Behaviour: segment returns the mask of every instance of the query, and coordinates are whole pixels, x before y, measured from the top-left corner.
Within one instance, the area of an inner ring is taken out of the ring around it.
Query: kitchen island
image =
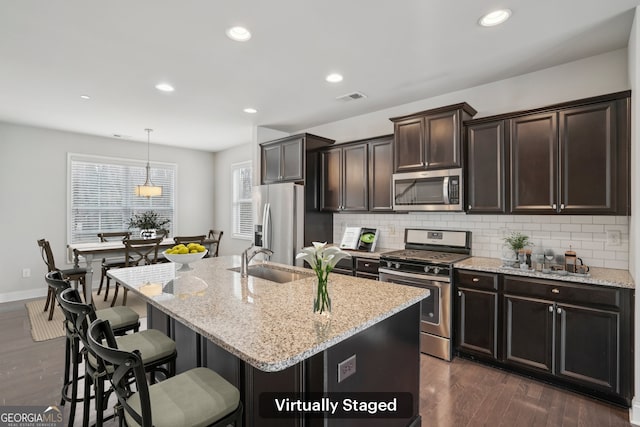
[[[111,270],[109,275],[148,302],[148,327],[162,330],[176,340],[178,348],[178,372],[197,366],[206,366],[215,370],[240,389],[245,411],[245,426],[324,425],[326,417],[328,425],[419,426],[419,302],[429,294],[426,290],[334,274],[329,276],[329,288],[333,309],[330,316],[314,314],[312,308],[316,285],[315,275],[307,269],[267,263],[269,267],[298,274],[293,282],[278,283],[251,276],[244,278],[229,269],[240,265],[240,256],[207,258],[192,264],[189,271],[176,271],[176,264],[170,263]],[[341,404],[333,416],[323,411],[297,411],[295,405],[281,405],[298,401]],[[355,400],[364,406],[344,405]]]

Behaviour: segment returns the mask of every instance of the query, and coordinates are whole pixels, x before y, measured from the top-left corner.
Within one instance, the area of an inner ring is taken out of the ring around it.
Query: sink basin
[[[313,276],[313,273],[306,273],[286,270],[266,265],[249,265],[247,273],[248,275],[270,281],[281,283],[286,283],[306,278]],[[232,271],[239,273],[241,269],[240,267],[237,267],[228,269]]]

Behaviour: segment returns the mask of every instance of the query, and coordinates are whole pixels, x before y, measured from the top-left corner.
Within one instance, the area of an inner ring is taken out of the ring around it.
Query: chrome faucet
[[[251,246],[242,252],[241,257],[241,277],[247,277],[248,273],[248,266],[251,261],[257,254],[262,253],[266,254],[270,256],[273,255],[273,251],[266,248],[260,247],[255,250],[249,255],[249,251],[254,248],[253,243]]]

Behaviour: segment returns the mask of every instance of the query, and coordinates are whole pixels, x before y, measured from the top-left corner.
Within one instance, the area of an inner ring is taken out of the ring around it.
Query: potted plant
[[[151,211],[146,211],[141,213],[134,213],[132,217],[129,220],[128,225],[129,229],[139,229],[141,238],[152,238],[156,237],[158,230],[166,234],[169,231],[163,227],[171,221],[168,219],[164,219],[159,216],[157,212]]]
[[[534,244],[529,241],[529,237],[519,232],[513,232],[507,236],[502,239],[508,247],[513,251],[514,255],[511,259],[518,259],[518,255],[522,254],[524,259],[524,248],[528,246],[532,246]],[[524,260],[520,260],[521,262]]]

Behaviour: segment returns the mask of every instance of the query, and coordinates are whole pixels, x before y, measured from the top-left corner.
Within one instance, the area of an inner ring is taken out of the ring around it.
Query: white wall
[[[640,174],[638,174],[638,165],[640,165],[640,151],[637,146],[640,141],[638,130],[640,124],[640,118],[637,112],[640,98],[637,93],[640,88],[640,57],[637,52],[640,47],[640,8],[636,8],[634,20],[630,35],[628,46],[628,65],[630,86],[632,90],[631,151],[631,173],[632,215],[630,219],[630,263],[629,270],[636,283],[640,275],[640,264],[638,248],[638,244],[640,237],[640,225],[637,214],[640,210],[640,198],[632,195],[639,195],[640,181]],[[635,309],[635,373],[634,377],[635,391],[630,414],[630,421],[636,425],[640,425],[640,305],[636,300]]]
[[[127,141],[4,123],[0,123],[0,219],[3,250],[0,257],[0,302],[46,295],[46,287],[43,277],[46,271],[36,241],[41,238],[47,238],[52,246],[57,267],[70,268],[66,261],[67,152],[146,160],[146,143]],[[199,234],[207,232],[214,224],[214,191],[217,187],[213,172],[214,153],[176,148],[151,144],[151,160],[178,164],[176,197],[177,217],[174,233],[189,234]],[[31,278],[22,278],[22,268],[31,268]],[[94,279],[99,280],[100,274],[94,274]]]
[[[226,255],[239,254],[251,244],[251,240],[233,238],[232,231],[232,189],[232,164],[247,161],[252,161],[254,153],[253,144],[248,143],[240,146],[215,153],[214,168],[214,178],[216,190],[216,202],[214,208],[215,228],[223,230],[224,234],[220,244],[219,255]],[[255,169],[255,160],[253,163]]]

